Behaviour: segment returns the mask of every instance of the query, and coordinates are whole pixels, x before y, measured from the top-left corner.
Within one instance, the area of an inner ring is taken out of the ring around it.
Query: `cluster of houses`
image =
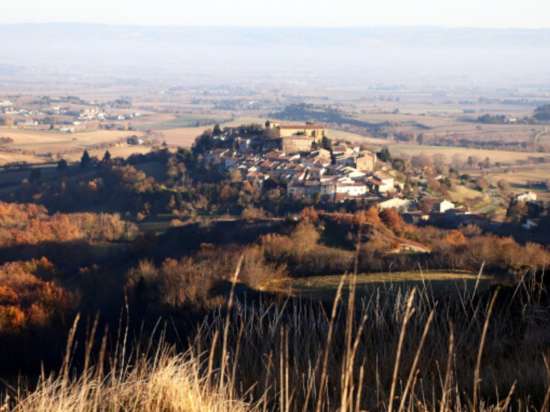
[[[9,100],[5,100],[7,99],[3,100],[0,100],[0,113],[5,114],[10,114],[13,109],[13,103]]]
[[[287,196],[296,199],[306,199],[337,203],[349,200],[358,200],[377,205],[381,209],[395,209],[408,215],[414,220],[425,220],[450,215],[470,215],[466,208],[445,199],[434,200],[433,208],[430,212],[420,211],[419,200],[410,198],[405,195],[405,186],[399,174],[386,163],[378,160],[376,153],[351,143],[343,141],[327,143],[324,129],[318,125],[309,123],[298,125],[280,125],[267,121],[262,131],[258,131],[257,135],[239,134],[238,129],[227,129],[212,138],[219,143],[205,153],[203,159],[208,167],[231,173],[238,171],[238,176],[245,179],[259,189],[269,187],[270,183],[285,184]]]
[[[123,114],[119,114],[106,112],[97,107],[92,107],[81,110],[78,117],[79,120],[85,120],[90,121],[94,120],[105,121],[124,121],[131,120],[137,118],[141,116],[141,112],[135,112]]]
[[[11,125],[21,129],[44,130],[55,130],[66,133],[70,133],[97,128],[106,121],[116,122],[132,120],[141,116],[140,112],[126,112],[114,111],[107,107],[93,105],[76,98],[61,98],[54,100],[46,97],[32,102],[16,104],[9,100],[0,100],[0,114],[7,116],[12,120]]]
[[[269,179],[286,184],[288,197],[296,198],[306,198],[337,202],[352,199],[384,200],[398,197],[403,188],[403,184],[396,180],[391,169],[377,161],[376,153],[345,142],[340,142],[331,145],[330,149],[321,146],[326,134],[321,126],[309,123],[302,125],[279,125],[267,121],[263,136],[257,137],[265,144],[258,144],[254,137],[243,138],[236,136],[219,135],[215,138],[225,141],[232,139],[232,145],[211,150],[203,157],[209,166],[230,172],[238,169],[243,177],[260,189]]]

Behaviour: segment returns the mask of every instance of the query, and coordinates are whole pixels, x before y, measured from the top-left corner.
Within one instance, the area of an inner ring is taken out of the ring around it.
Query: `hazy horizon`
[[[359,27],[377,25],[388,26],[417,26],[434,25],[440,27],[524,28],[550,28],[550,23],[547,17],[550,13],[550,3],[540,0],[524,0],[519,10],[516,0],[463,0],[459,2],[446,0],[392,0],[369,2],[358,0],[342,0],[337,3],[329,0],[280,0],[276,2],[260,2],[253,0],[236,0],[229,2],[218,0],[206,0],[190,3],[175,3],[168,0],[158,0],[153,3],[140,0],[98,0],[84,4],[66,0],[50,0],[45,8],[42,0],[20,0],[1,7],[0,22],[68,22],[151,25],[235,26],[240,27]]]
[[[423,29],[462,30],[482,30],[505,31],[550,31],[550,25],[529,27],[523,26],[498,26],[465,24],[461,25],[449,25],[433,23],[418,24],[414,23],[407,24],[403,23],[399,24],[377,23],[376,22],[363,24],[358,23],[350,25],[343,24],[339,25],[319,24],[321,25],[286,24],[282,25],[272,24],[232,24],[229,22],[223,23],[201,24],[169,22],[167,23],[149,22],[125,22],[115,23],[107,21],[88,21],[76,19],[61,20],[31,21],[4,21],[0,18],[0,26],[29,26],[66,25],[97,26],[128,27],[161,28],[190,28],[194,29],[201,28],[251,29],[325,29],[329,30],[334,29],[338,30],[359,29]]]
[[[154,26],[77,23],[15,23],[0,25],[0,36],[7,40],[0,49],[0,77],[36,82],[46,78],[69,83],[74,80],[109,80],[178,84],[249,83],[298,83],[361,88],[379,84],[389,84],[434,87],[520,87],[527,86],[550,88],[550,29],[504,29],[378,26],[337,28],[287,27],[232,27]]]

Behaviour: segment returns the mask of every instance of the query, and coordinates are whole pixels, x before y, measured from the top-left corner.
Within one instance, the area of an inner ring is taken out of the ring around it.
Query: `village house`
[[[249,138],[245,138],[237,137],[235,140],[236,145],[239,152],[240,153],[245,153],[251,150],[252,141],[253,140]]]
[[[342,199],[350,197],[357,197],[365,195],[368,191],[367,185],[365,183],[357,182],[352,179],[348,177],[344,177],[337,180],[336,184],[335,193],[337,199]]]
[[[355,167],[359,170],[363,172],[370,172],[374,171],[376,165],[377,157],[375,153],[368,151],[362,151],[356,159]]]
[[[225,167],[226,163],[226,159],[232,157],[232,151],[229,149],[214,149],[208,153],[205,157],[205,163],[210,166],[214,166]],[[134,143],[137,144],[139,143]]]
[[[281,147],[283,152],[291,154],[292,153],[303,152],[307,152],[311,151],[314,140],[312,137],[304,136],[292,136],[290,137],[286,137],[281,139]]]
[[[268,139],[279,141],[281,149],[286,153],[308,152],[311,151],[313,144],[320,144],[325,136],[325,132],[322,126],[311,123],[281,125],[270,121],[266,121],[265,126],[265,134]]]
[[[321,166],[326,167],[330,166],[332,161],[331,159],[331,155],[330,151],[321,148],[312,152],[302,160],[305,166]]]
[[[410,200],[396,197],[380,202],[378,206],[380,210],[391,209],[395,209],[400,212],[406,212],[409,208],[412,202]]]
[[[356,160],[358,152],[344,143],[340,143],[340,144],[333,146],[332,151],[334,157],[334,161],[336,165],[341,165],[356,166]]]
[[[526,192],[516,195],[514,198],[515,201],[524,203],[531,202],[535,202],[537,199],[537,194],[533,192]]]
[[[338,178],[335,176],[323,176],[320,181],[320,193],[323,199],[331,201],[333,200],[336,193],[336,187]]]
[[[131,136],[127,138],[127,144],[132,145],[143,145],[145,140],[137,136]]]
[[[347,166],[343,167],[336,168],[337,174],[342,175],[354,180],[362,180],[366,177],[366,173],[363,172],[353,167]]]
[[[395,191],[395,182],[394,178],[381,172],[379,172],[374,174],[368,178],[368,184],[372,191],[376,193],[383,194],[389,193]]]
[[[445,213],[451,210],[456,209],[456,205],[452,202],[448,200],[443,200],[435,205],[434,207],[434,211],[438,213]]]
[[[281,125],[277,123],[274,123],[268,120],[265,124],[267,136],[273,139],[282,139],[297,136],[303,136],[313,138],[316,143],[321,143],[325,133],[324,128],[321,126],[307,121],[305,124],[295,124]]]
[[[294,179],[288,184],[287,189],[288,195],[294,198],[310,198],[321,193],[320,181],[302,181],[297,179]]]

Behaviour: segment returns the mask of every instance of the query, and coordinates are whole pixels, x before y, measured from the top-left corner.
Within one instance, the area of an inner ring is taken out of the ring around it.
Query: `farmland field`
[[[488,157],[491,162],[511,163],[528,160],[531,157],[541,157],[550,158],[550,154],[534,152],[520,152],[500,150],[488,150],[456,147],[440,146],[431,146],[411,144],[399,144],[389,144],[387,145],[391,153],[397,156],[411,156],[423,154],[430,155],[445,155],[450,162],[453,156],[457,156],[464,160],[471,156],[476,156],[480,161]]]
[[[142,132],[98,130],[73,133],[65,133],[45,131],[35,131],[1,127],[0,132],[1,137],[11,138],[13,142],[0,146],[0,165],[16,161],[35,162],[45,161],[50,155],[63,157],[69,160],[77,160],[84,149],[89,149],[92,155],[103,154],[106,148],[115,156],[121,156],[126,157],[135,152],[144,152],[147,148],[136,146],[128,146],[123,142],[126,137],[136,134],[142,136]],[[107,147],[97,147],[103,145]]]
[[[204,126],[198,127],[177,127],[157,130],[161,133],[163,141],[172,146],[177,146],[186,148],[191,147],[196,138],[200,135],[207,129],[212,127]],[[260,118],[252,117],[241,117],[221,124],[222,127],[236,127],[244,124],[259,123],[261,124],[265,121]]]
[[[509,183],[511,193],[519,193],[527,191],[527,190],[535,192],[539,197],[542,200],[550,201],[550,192],[539,184],[542,182],[547,182],[550,178],[550,165],[546,164],[542,165],[534,165],[527,167],[511,167],[508,169],[496,172],[492,172],[486,175],[487,180],[492,184],[496,185],[500,180]]]
[[[159,118],[157,122],[149,123],[137,123],[138,129],[145,130],[145,129],[164,130],[168,129],[191,128],[199,126],[203,128],[206,128],[217,123],[226,123],[232,119],[221,115],[195,114],[183,114],[185,115],[169,116],[165,116],[163,119]]]
[[[393,132],[405,132],[422,133],[427,141],[445,138],[457,138],[475,141],[482,141],[495,140],[505,142],[528,142],[536,136],[540,136],[541,143],[550,141],[547,127],[543,125],[523,124],[486,124],[462,119],[463,114],[455,113],[439,113],[425,112],[421,114],[401,113],[371,113],[355,116],[359,119],[373,123],[387,123],[387,127]],[[472,119],[492,112],[482,110],[468,116]],[[528,115],[528,112],[517,113],[518,118]],[[503,112],[496,112],[492,114],[505,113]]]
[[[385,145],[388,143],[383,139],[381,139],[362,135],[346,131],[335,129],[327,129],[326,132],[327,137],[336,140],[342,140],[349,141],[354,143],[363,144],[381,145]]]
[[[45,131],[35,131],[0,127],[0,136],[13,138],[14,142],[8,145],[20,148],[31,148],[35,150],[47,149],[46,150],[66,148],[66,144],[75,145],[88,145],[105,143],[109,143],[136,133],[130,131],[102,130],[86,131],[74,133],[64,133]]]
[[[186,127],[184,128],[177,128],[162,130],[161,131],[162,140],[168,144],[168,145],[182,147],[186,148],[191,147],[196,138],[207,128],[203,127]]]
[[[5,164],[17,162],[17,163],[21,162],[28,163],[36,163],[44,160],[38,157],[28,154],[23,154],[7,152],[0,152],[0,166]]]

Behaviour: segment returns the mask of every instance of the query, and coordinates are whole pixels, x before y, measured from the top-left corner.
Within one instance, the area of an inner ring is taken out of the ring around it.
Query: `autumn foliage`
[[[119,215],[111,214],[78,213],[72,214],[59,214],[49,215],[45,207],[34,204],[17,204],[0,202],[0,247],[7,247],[25,244],[33,245],[43,242],[62,242],[79,240],[92,241],[112,241],[134,237],[137,231],[136,226],[122,220]]]
[[[61,316],[74,304],[74,296],[61,287],[54,283],[52,279],[55,273],[55,267],[45,258],[24,262],[12,262],[0,266],[0,335],[16,333],[27,327],[44,327],[56,316]]]

